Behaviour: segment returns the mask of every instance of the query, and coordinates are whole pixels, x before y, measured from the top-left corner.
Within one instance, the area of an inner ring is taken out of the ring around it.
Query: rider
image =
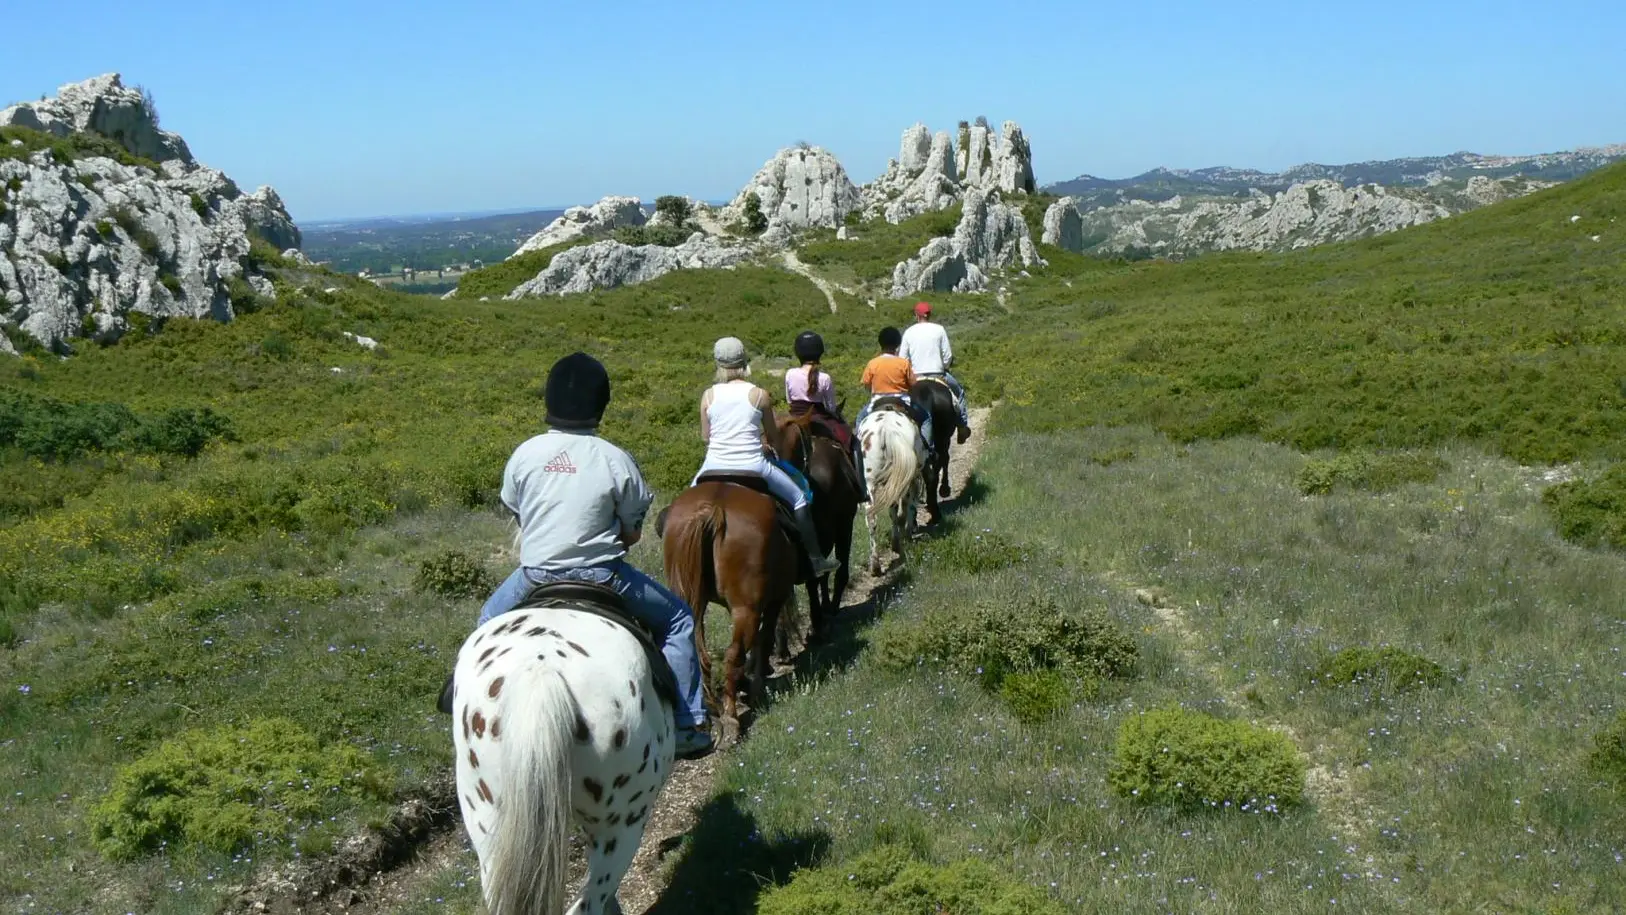
[[[792,506],[799,535],[818,577],[838,570],[840,561],[822,554],[809,506],[811,496],[804,483],[797,483],[783,462],[769,459],[768,436],[779,437],[769,393],[749,381],[749,360],[743,343],[735,337],[724,337],[715,343],[716,381],[701,398],[701,437],[708,447],[704,462],[697,477],[710,471],[747,472],[763,477],[772,493]]]
[[[925,441],[928,454],[932,451],[932,420],[930,414],[919,405],[913,403],[909,393],[917,378],[909,362],[898,355],[902,335],[895,327],[885,327],[880,332],[878,338],[882,353],[871,359],[864,370],[860,383],[871,392],[871,398],[858,414],[855,424],[860,425],[873,409],[879,399],[886,397],[896,397],[908,407]]]
[[[914,312],[916,323],[904,331],[900,354],[910,362],[917,376],[923,378],[941,378],[955,395],[955,404],[959,414],[957,442],[963,444],[968,440],[970,434],[968,410],[964,388],[947,370],[954,360],[946,331],[942,326],[931,321],[932,306],[923,300],[915,305]]]
[[[793,417],[812,413],[838,443],[850,450],[858,481],[860,503],[869,501],[864,476],[862,451],[850,428],[838,412],[832,376],[820,370],[820,361],[824,352],[824,344],[820,335],[812,331],[804,331],[795,338],[794,349],[801,368],[785,372],[785,386],[789,412]]]
[[[712,750],[701,689],[701,671],[694,638],[693,612],[680,598],[625,561],[629,548],[638,542],[653,495],[632,456],[596,434],[610,397],[610,380],[602,363],[580,351],[558,361],[551,369],[545,388],[546,423],[553,428],[520,444],[505,467],[500,499],[515,516],[521,531],[519,568],[497,589],[481,610],[480,624],[517,607],[536,585],[561,581],[583,581],[607,585],[622,595],[629,611],[652,629],[677,679],[682,701],[674,710],[677,756],[694,759]]]

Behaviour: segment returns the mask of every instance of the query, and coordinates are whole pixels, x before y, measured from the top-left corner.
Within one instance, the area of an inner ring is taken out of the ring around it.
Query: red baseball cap
[[[914,307],[914,313],[918,316],[923,316],[930,315],[932,311],[932,306],[928,303],[923,301],[917,303]]]

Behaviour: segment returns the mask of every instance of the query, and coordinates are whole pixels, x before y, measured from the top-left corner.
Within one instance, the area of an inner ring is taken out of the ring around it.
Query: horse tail
[[[724,535],[726,528],[726,513],[721,503],[711,502],[699,507],[695,514],[663,535],[663,552],[676,560],[670,563],[667,569],[670,587],[698,614],[703,613],[706,605],[706,574],[713,562],[713,541]]]
[[[571,768],[572,737],[578,712],[571,690],[555,669],[535,668],[529,684],[515,683],[505,694],[499,714],[507,729],[501,744],[508,753],[502,797],[496,806],[497,820],[487,856],[489,868],[484,880],[489,915],[523,915],[535,912],[562,912],[565,902],[573,778]]]
[[[885,421],[878,424],[874,439],[879,455],[874,463],[876,480],[871,484],[871,498],[873,505],[884,506],[899,504],[906,496],[920,471],[916,450],[913,446],[915,433],[912,424],[900,417],[898,422]]]

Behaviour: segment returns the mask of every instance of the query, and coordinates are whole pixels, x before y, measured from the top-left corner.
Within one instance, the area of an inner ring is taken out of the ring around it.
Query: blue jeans
[[[651,628],[661,643],[662,653],[676,676],[682,704],[674,710],[674,720],[679,727],[703,727],[706,719],[701,686],[701,671],[695,644],[693,613],[679,597],[625,561],[618,561],[613,564],[555,572],[523,567],[516,569],[497,589],[482,608],[478,623],[484,623],[515,608],[530,592],[535,585],[560,581],[589,582],[609,586],[626,599],[629,611]]]
[[[922,377],[937,377],[946,382],[955,396],[955,403],[959,416],[961,426],[969,426],[968,407],[964,388],[953,375],[945,371],[940,374],[927,375]]]
[[[872,412],[876,399],[883,396],[898,398],[907,404],[911,415],[919,428],[921,436],[925,443],[928,453],[933,449],[933,425],[931,415],[915,404],[908,395],[874,395],[860,410],[852,424],[855,432],[864,419]]]

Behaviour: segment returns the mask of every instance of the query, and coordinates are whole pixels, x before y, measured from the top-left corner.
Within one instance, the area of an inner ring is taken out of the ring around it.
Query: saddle
[[[536,585],[510,613],[523,610],[567,609],[593,614],[619,626],[629,632],[644,651],[657,696],[674,708],[682,704],[676,677],[660,648],[658,641],[647,625],[630,613],[625,598],[610,587],[587,582],[562,581]],[[454,677],[447,677],[437,707],[442,713],[451,714]]]

